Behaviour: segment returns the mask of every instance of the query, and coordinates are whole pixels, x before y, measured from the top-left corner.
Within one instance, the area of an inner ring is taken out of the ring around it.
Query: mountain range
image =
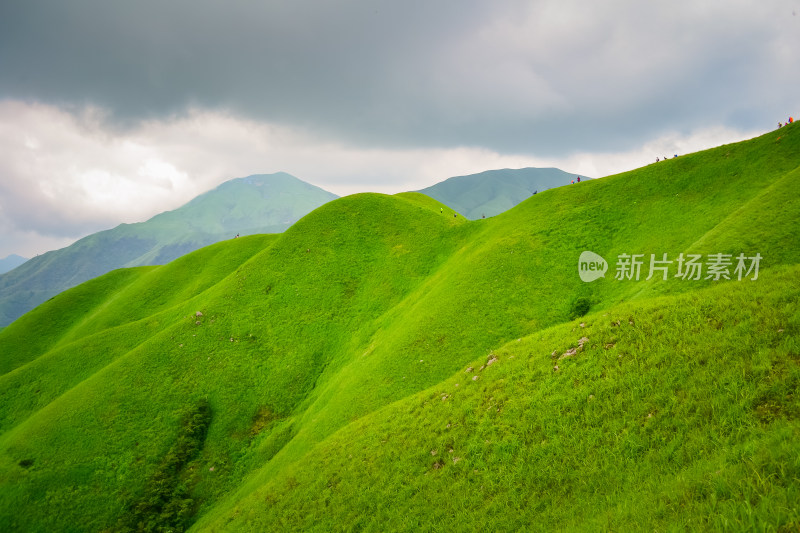
[[[419,193],[353,195],[323,204],[281,234],[255,235],[214,243],[163,265],[118,269],[62,292],[0,331],[0,531],[256,531],[795,530],[800,522],[800,284],[800,240],[795,229],[800,218],[800,126],[795,124],[753,139],[671,159],[625,173],[540,192],[500,215],[475,221],[453,216],[442,203]]]
[[[20,316],[59,292],[117,268],[165,264],[185,254],[210,244],[233,237],[261,233],[280,233],[312,210],[338,197],[333,194],[285,173],[233,178],[175,210],[159,214],[142,223],[126,224],[90,235],[63,249],[46,253],[5,274],[0,271],[0,327],[6,326]],[[527,168],[516,170],[505,169],[449,179],[422,191],[470,218],[481,218],[476,212],[492,216],[516,205],[534,192],[567,183],[570,175],[556,169]]]

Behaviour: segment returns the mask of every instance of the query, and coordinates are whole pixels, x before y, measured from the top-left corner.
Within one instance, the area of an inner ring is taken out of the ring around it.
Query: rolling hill
[[[553,168],[524,168],[522,169],[511,169],[491,170],[472,175],[453,177],[429,187],[418,191],[437,200],[473,220],[497,215],[513,207],[538,192],[568,184],[578,176]],[[582,176],[582,180],[590,179]]]
[[[229,180],[213,190],[199,196],[178,209],[157,215],[145,222],[119,225],[115,228],[90,235],[63,249],[49,252],[30,260],[19,268],[0,277],[0,326],[5,326],[43,301],[71,287],[117,268],[164,264],[189,252],[218,241],[240,235],[281,232],[304,215],[337,196],[284,173],[257,175]]]
[[[758,138],[677,158],[611,177],[544,191],[495,218],[471,221],[441,213],[442,204],[419,193],[354,195],[322,205],[280,235],[255,235],[203,247],[168,264],[116,270],[59,294],[0,331],[0,530],[18,530],[373,531],[792,529],[800,525],[800,395],[800,239],[794,230],[800,215],[800,201],[793,193],[800,175],[800,130],[796,124]],[[586,284],[578,276],[578,257],[589,249],[609,261],[606,277]],[[643,260],[641,277],[615,276],[629,258]],[[698,278],[676,276],[695,254],[705,269]],[[736,273],[739,254],[750,265],[760,256],[759,270]],[[650,264],[669,268],[667,280]]]

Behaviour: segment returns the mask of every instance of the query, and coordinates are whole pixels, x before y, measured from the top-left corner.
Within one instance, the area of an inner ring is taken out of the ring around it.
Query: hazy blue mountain
[[[241,235],[282,232],[303,216],[338,196],[284,173],[257,175],[226,181],[215,189],[197,197],[178,209],[162,213],[142,223],[126,224],[90,235],[65,248],[39,255],[12,271],[0,276],[0,327],[7,325],[26,312],[62,291],[117,268],[167,263],[185,254],[218,241]]]
[[[555,168],[524,168],[522,169],[510,169],[492,170],[471,175],[454,177],[419,191],[445,204],[470,219],[477,219],[497,215],[513,207],[531,196],[535,192],[570,184],[572,179],[577,179],[578,175],[568,173]],[[581,175],[581,179],[590,179]]]
[[[3,259],[0,259],[0,274],[2,274],[10,271],[26,262],[28,259],[21,256],[14,254],[12,254],[7,257]]]

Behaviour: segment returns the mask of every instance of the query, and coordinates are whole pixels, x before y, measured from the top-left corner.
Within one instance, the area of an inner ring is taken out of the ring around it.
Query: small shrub
[[[578,297],[571,302],[570,308],[570,312],[569,319],[572,320],[584,316],[590,311],[591,303],[589,299],[585,297]]]

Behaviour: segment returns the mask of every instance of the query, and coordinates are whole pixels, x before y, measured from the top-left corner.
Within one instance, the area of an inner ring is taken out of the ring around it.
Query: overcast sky
[[[658,156],[690,152],[759,135],[800,112],[800,0],[544,1],[483,0],[217,1],[1,0],[0,5],[0,258],[14,252],[28,257],[67,245],[83,235],[125,222],[142,221],[159,212],[174,208],[230,178],[282,171],[341,195],[362,191],[393,192],[418,189],[450,177],[497,168],[553,166],[597,178],[651,163]]]

